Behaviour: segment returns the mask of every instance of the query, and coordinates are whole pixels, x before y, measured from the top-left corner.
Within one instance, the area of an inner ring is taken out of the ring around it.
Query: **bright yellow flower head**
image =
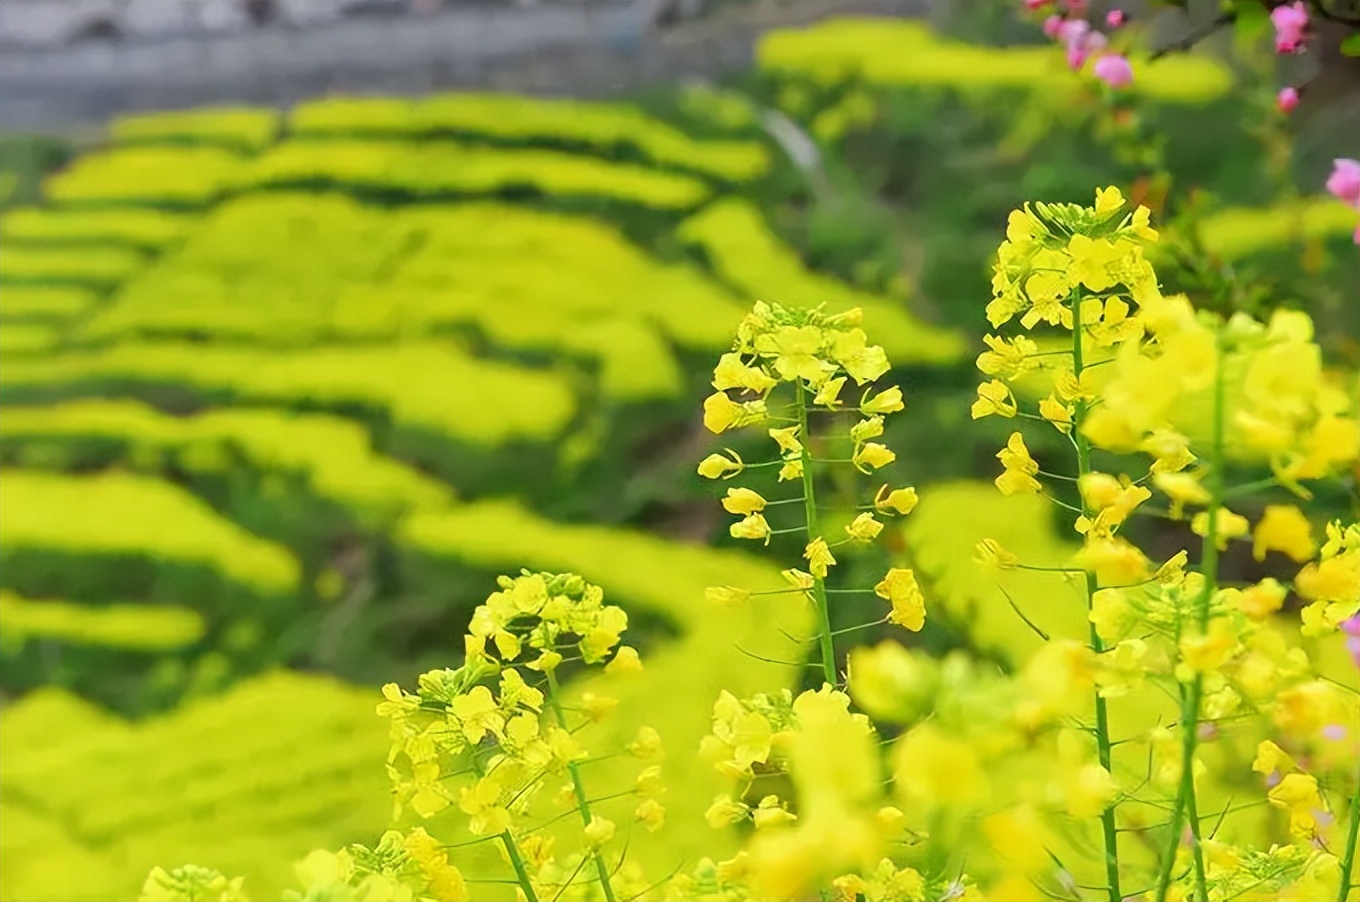
[[[758,493],[750,489],[744,488],[729,488],[722,502],[724,509],[731,513],[745,516],[763,511],[768,502]]]
[[[744,464],[736,453],[728,449],[727,456],[714,453],[708,456],[698,466],[699,475],[709,479],[729,478],[736,475],[744,470]]]
[[[736,388],[755,393],[763,393],[774,387],[778,382],[760,368],[747,365],[738,353],[727,353],[722,356],[714,372],[713,387],[720,392]]]
[[[1312,558],[1317,549],[1312,533],[1312,525],[1304,514],[1294,505],[1267,505],[1263,515],[1254,532],[1253,555],[1258,561],[1263,561],[1269,551],[1280,551],[1298,563],[1303,563]]]
[[[896,459],[896,453],[881,443],[867,442],[858,448],[851,459],[858,470],[868,473],[887,465]]]
[[[913,571],[909,569],[892,568],[875,587],[875,594],[891,602],[892,609],[889,615],[889,621],[913,631],[918,631],[923,627],[926,613],[924,596],[918,584]]]
[[[800,427],[796,425],[782,428],[770,428],[769,433],[770,437],[775,439],[782,453],[796,455],[802,452],[802,445],[798,438]]]
[[[1215,542],[1221,550],[1225,550],[1232,539],[1239,538],[1248,534],[1250,530],[1250,525],[1246,518],[1225,508],[1219,508],[1215,525]],[[1209,529],[1209,515],[1206,510],[1196,514],[1191,521],[1191,530],[1197,535],[1207,537]]]
[[[996,455],[1003,465],[1004,473],[996,478],[995,483],[1003,495],[1038,493],[1043,488],[1034,476],[1039,470],[1038,464],[1033,460],[1024,442],[1023,435],[1018,431],[1012,433],[1005,448]]]
[[[836,561],[830,551],[826,541],[819,536],[806,546],[804,557],[809,563],[809,570],[816,577],[825,579],[829,567],[835,565]]]
[[[889,491],[889,486],[885,483],[877,493],[874,500],[874,506],[881,513],[893,512],[904,516],[911,513],[915,508],[920,500],[914,487],[901,488]]]
[[[1114,212],[1122,208],[1126,202],[1120,190],[1114,186],[1098,189],[1097,188],[1094,207],[1096,213],[1103,214]]]
[[[751,401],[739,404],[732,401],[725,392],[716,392],[704,401],[704,425],[710,431],[716,434],[721,433],[730,428],[738,427],[762,421],[767,414],[764,400]]]
[[[867,415],[885,415],[904,410],[903,394],[900,388],[892,386],[864,401],[860,406],[860,411]]]
[[[883,523],[875,519],[871,513],[863,512],[856,516],[852,522],[845,527],[846,531],[850,538],[856,541],[869,542],[876,538],[883,529]]]
[[[979,419],[993,414],[1008,418],[1014,417],[1019,409],[1009,386],[999,380],[993,380],[979,385],[977,390],[978,396],[971,409],[972,419]]]

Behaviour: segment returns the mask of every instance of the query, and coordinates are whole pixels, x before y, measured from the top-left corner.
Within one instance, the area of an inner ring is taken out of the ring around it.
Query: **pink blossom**
[[[1275,44],[1277,53],[1293,53],[1302,47],[1305,39],[1305,33],[1308,23],[1308,14],[1303,0],[1297,0],[1292,4],[1277,6],[1271,12],[1270,16],[1275,29]]]
[[[1326,183],[1326,190],[1336,197],[1349,205],[1360,208],[1360,161],[1352,159],[1339,158],[1334,160],[1334,169]],[[1353,636],[1360,636],[1360,618],[1350,618],[1343,627]]]
[[[1061,16],[1055,14],[1047,17],[1043,24],[1043,31],[1045,35],[1051,39],[1058,39],[1064,20]]]
[[[1347,634],[1346,647],[1357,668],[1360,668],[1360,613],[1339,624],[1341,630]],[[1360,226],[1356,226],[1355,241],[1360,246]]]
[[[1108,54],[1098,59],[1094,65],[1093,72],[1096,77],[1111,87],[1117,89],[1126,87],[1132,83],[1134,79],[1132,69],[1126,57],[1120,54]]]
[[[1106,23],[1107,27],[1113,30],[1121,27],[1127,20],[1127,15],[1123,10],[1115,8],[1109,11],[1106,17]]]
[[[1051,0],[1024,0],[1024,4],[1028,11],[1034,12],[1050,4]]]
[[[1281,89],[1277,96],[1276,103],[1277,108],[1281,113],[1290,114],[1297,107],[1299,100],[1299,95],[1297,90],[1293,87],[1286,87]]]
[[[1088,4],[1088,0],[1067,0],[1066,9],[1069,16],[1077,17],[1084,16],[1087,10]]]
[[[1080,45],[1085,39],[1091,29],[1089,23],[1081,19],[1066,19],[1058,22],[1056,38],[1070,48],[1074,45]]]

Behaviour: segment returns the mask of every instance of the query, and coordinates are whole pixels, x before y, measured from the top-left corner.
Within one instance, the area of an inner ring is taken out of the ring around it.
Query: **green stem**
[[[1114,804],[1106,807],[1101,816],[1107,888],[1110,902],[1121,902],[1118,836]],[[1108,712],[1106,702],[1097,689],[1094,695],[1096,726],[1095,733],[1099,763],[1112,774],[1112,756]],[[1089,442],[1081,431],[1087,408],[1085,400],[1080,398],[1075,406],[1072,433],[1075,443],[1078,461],[1078,480],[1091,472]],[[1072,352],[1074,377],[1079,381],[1084,368],[1082,342],[1081,291],[1073,295],[1073,333]],[[1089,615],[1097,587],[1095,574],[1087,570],[1084,575],[1085,599]],[[1106,649],[1094,625],[1088,618],[1090,648],[1098,655]],[[1082,504],[1085,515],[1094,520],[1094,513],[1088,509],[1083,497]]]
[[[1360,838],[1360,767],[1357,767],[1356,784],[1350,802],[1350,819],[1347,843],[1341,862],[1340,884],[1337,902],[1347,902],[1348,894],[1351,888],[1352,878],[1357,852],[1357,843]]]
[[[583,826],[589,827],[592,818],[587,796],[577,763],[572,760],[567,766]],[[569,729],[559,698],[559,686],[552,670],[546,671],[548,688],[547,699],[561,729]],[[599,880],[607,902],[616,902],[609,874],[609,870],[600,851],[596,850],[593,855]]]
[[[504,846],[511,863],[515,871],[518,883],[528,902],[539,902],[525,865],[510,831],[507,829],[499,835]]]
[[[1184,816],[1189,815],[1194,843],[1192,848],[1197,898],[1203,902],[1208,899],[1203,854],[1200,842],[1193,769],[1194,755],[1197,747],[1200,710],[1203,692],[1203,675],[1197,674],[1183,700],[1181,719],[1182,741],[1182,775],[1172,818],[1172,832],[1157,887],[1156,902],[1165,902]],[[1209,500],[1206,534],[1202,542],[1201,572],[1205,583],[1196,603],[1196,620],[1201,634],[1207,629],[1210,618],[1210,602],[1217,589],[1219,562],[1217,528],[1225,495],[1224,480],[1225,413],[1226,397],[1222,360],[1222,339],[1221,332],[1216,340],[1216,354],[1213,390],[1212,429],[1209,466]]]
[[[812,470],[812,460],[809,448],[810,440],[805,392],[800,378],[795,383],[801,450],[803,495],[805,507],[806,531],[809,543],[820,536]],[[838,684],[833,635],[831,626],[829,605],[824,580],[814,574],[813,596],[820,621],[819,640],[824,678],[827,683],[834,686]]]

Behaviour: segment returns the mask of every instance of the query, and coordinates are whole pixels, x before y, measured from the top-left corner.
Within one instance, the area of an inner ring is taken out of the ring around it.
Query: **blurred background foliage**
[[[0,494],[1,889],[6,899],[99,899],[132,893],[150,864],[199,859],[272,891],[306,850],[375,836],[386,824],[383,727],[372,714],[377,684],[459,661],[458,635],[498,574],[523,567],[579,571],[630,611],[630,639],[650,662],[645,686],[621,687],[620,735],[647,718],[671,744],[675,803],[672,857],[710,840],[701,821],[704,776],[691,759],[717,688],[753,690],[803,681],[798,643],[772,641],[771,619],[797,636],[804,613],[765,605],[737,611],[706,608],[703,587],[770,578],[772,563],[734,545],[694,463],[720,445],[698,422],[709,369],[752,300],[864,308],[869,336],[886,347],[909,402],[888,440],[900,453],[888,479],[918,486],[924,501],[890,546],[925,582],[932,616],[916,641],[938,653],[962,647],[1008,668],[1035,644],[969,559],[984,532],[1031,560],[1064,553],[1052,511],[1033,498],[1000,499],[989,484],[1005,427],[968,420],[992,255],[1009,211],[1029,199],[1088,202],[1095,187],[1113,183],[1149,205],[1167,237],[1162,279],[1210,306],[1308,309],[1339,374],[1360,364],[1354,213],[1320,193],[1331,158],[1354,153],[1354,87],[1284,118],[1272,111],[1269,57],[1245,43],[1149,63],[1129,97],[1113,99],[1074,75],[1005,4],[955,4],[934,28],[897,20],[833,20],[764,37],[751,72],[602,103],[483,93],[404,98],[325,97],[286,110],[210,108],[118,118],[94,147],[28,134],[0,138]],[[1034,618],[1055,633],[1083,628],[1057,605]],[[1228,558],[1244,579],[1270,572],[1244,554]],[[886,562],[863,559],[843,568],[850,582]]]

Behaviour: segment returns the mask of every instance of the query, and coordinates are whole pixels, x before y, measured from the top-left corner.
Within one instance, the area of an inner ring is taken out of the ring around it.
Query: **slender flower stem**
[[[1106,807],[1101,815],[1101,821],[1104,845],[1107,892],[1110,902],[1121,902],[1118,833],[1114,804]],[[1095,715],[1095,733],[1099,764],[1112,774],[1112,749],[1106,700],[1097,690],[1094,695]],[[1087,401],[1079,398],[1074,409],[1072,433],[1077,454],[1078,480],[1091,472],[1089,442],[1081,430],[1087,410]],[[1081,307],[1082,296],[1079,289],[1072,297],[1073,327],[1072,355],[1074,376],[1079,382],[1083,369],[1083,331]],[[1090,571],[1084,571],[1085,600],[1089,614],[1098,585],[1095,574]],[[1088,617],[1090,646],[1097,655],[1106,649],[1094,623]],[[1089,510],[1083,497],[1082,504],[1084,515],[1093,520],[1095,513]]]
[[[803,495],[805,504],[806,532],[809,543],[820,536],[809,445],[811,437],[808,431],[808,414],[804,387],[801,379],[795,379],[795,385],[801,449]],[[814,575],[813,596],[820,620],[819,639],[824,679],[828,684],[837,685],[834,639],[831,626],[829,605],[824,580]]]
[[[517,877],[516,881],[525,895],[528,902],[539,902],[536,894],[524,863],[511,833],[508,829],[501,833],[500,837]]]
[[[1357,766],[1356,783],[1350,802],[1350,821],[1346,846],[1341,857],[1341,866],[1338,902],[1347,902],[1349,892],[1352,886],[1352,877],[1357,854],[1357,845],[1360,840],[1360,766]]]
[[[1203,674],[1197,674],[1183,698],[1181,721],[1182,739],[1182,775],[1171,822],[1172,830],[1157,889],[1157,902],[1165,902],[1184,817],[1190,816],[1194,844],[1192,849],[1196,884],[1196,897],[1204,902],[1208,898],[1202,848],[1199,833],[1193,769],[1194,756],[1198,741],[1198,730],[1203,688]],[[1208,628],[1210,617],[1210,602],[1217,589],[1219,558],[1217,530],[1225,494],[1224,481],[1225,410],[1226,398],[1222,360],[1222,338],[1220,333],[1216,345],[1209,480],[1210,501],[1207,510],[1207,526],[1202,544],[1201,572],[1204,579],[1204,586],[1197,600],[1196,619],[1201,632]]]
[[[577,807],[584,826],[589,826],[592,818],[588,799],[577,764],[572,760],[567,766],[577,803]],[[547,670],[547,699],[561,728],[568,729],[564,713],[559,700],[560,691],[553,670]],[[601,853],[597,849],[593,854],[599,881],[603,890],[606,902],[615,902],[615,896],[610,880],[609,870]]]

